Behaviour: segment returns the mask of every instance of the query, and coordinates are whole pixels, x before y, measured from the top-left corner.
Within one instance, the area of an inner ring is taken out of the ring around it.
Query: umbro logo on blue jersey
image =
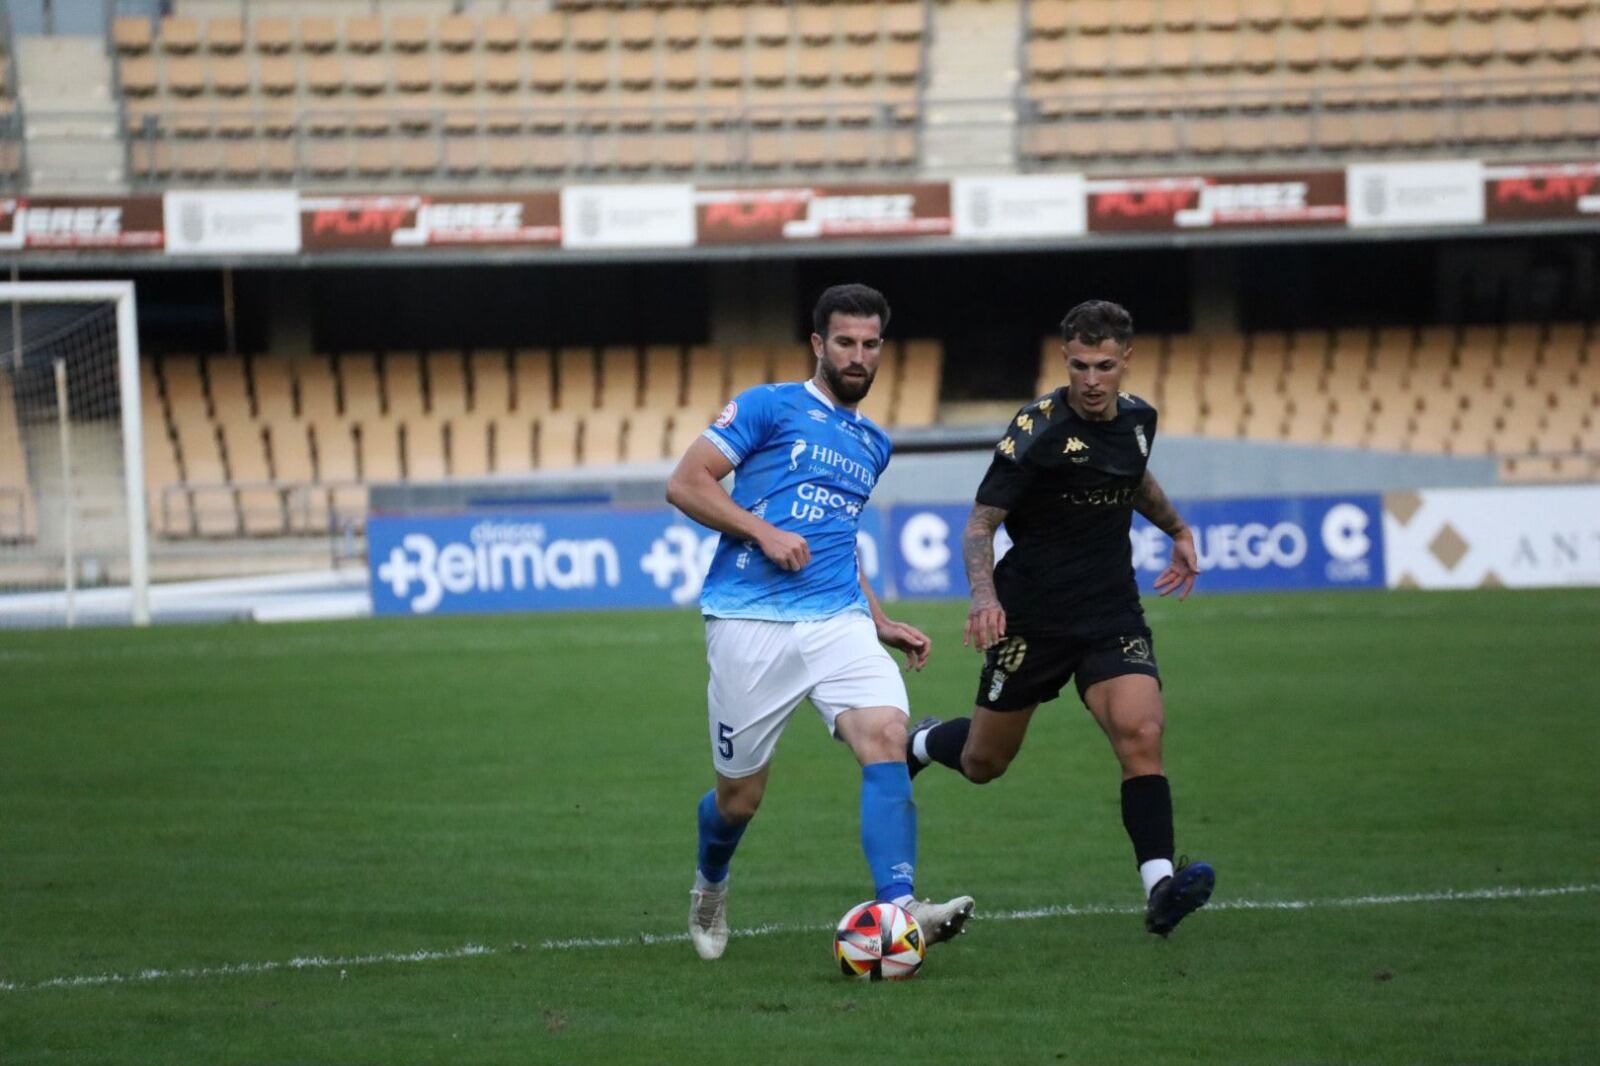
[[[812,420],[819,423],[826,423],[828,419],[828,414],[824,411],[816,409],[811,409],[806,412]]]

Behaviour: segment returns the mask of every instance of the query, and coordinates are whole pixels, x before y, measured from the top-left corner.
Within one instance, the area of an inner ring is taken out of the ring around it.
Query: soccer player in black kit
[[[1211,896],[1216,874],[1206,862],[1175,864],[1171,793],[1162,766],[1163,703],[1156,660],[1132,568],[1130,526],[1135,509],[1173,539],[1171,562],[1154,583],[1159,593],[1187,597],[1199,572],[1193,535],[1146,467],[1156,433],[1157,413],[1147,402],[1119,391],[1132,352],[1133,321],[1125,308],[1096,299],[1073,307],[1061,323],[1068,384],[1023,408],[1013,419],[979,488],[963,537],[963,555],[972,593],[964,640],[986,654],[972,717],[920,722],[907,747],[912,773],[936,761],[981,784],[1001,776],[1020,749],[1037,705],[1055,699],[1069,680],[1109,740],[1122,768],[1121,810],[1147,897],[1146,929],[1164,937]],[[993,536],[1003,521],[1015,545],[996,567]]]

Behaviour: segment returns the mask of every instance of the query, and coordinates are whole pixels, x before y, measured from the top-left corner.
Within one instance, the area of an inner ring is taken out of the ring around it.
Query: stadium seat
[[[858,405],[859,412],[881,426],[890,427],[896,424],[896,409],[900,388],[900,373],[902,361],[895,346],[885,345],[881,350],[879,368],[870,390]]]
[[[743,345],[733,348],[729,358],[729,377],[728,392],[730,396],[736,396],[748,389],[772,381],[769,349],[759,345]]]
[[[382,394],[376,358],[372,353],[342,353],[338,359],[340,410],[345,417],[356,423],[376,418],[383,413]]]
[[[460,412],[448,421],[450,474],[455,477],[476,477],[488,475],[492,469],[490,445],[491,420],[482,414]]]
[[[674,346],[657,345],[647,347],[643,354],[643,376],[641,384],[641,407],[666,412],[678,407],[682,396],[683,380],[683,359],[681,350]]]
[[[578,466],[580,453],[580,430],[584,427],[580,415],[569,410],[544,412],[538,417],[535,449],[536,467],[540,469],[560,469]]]
[[[402,437],[404,445],[404,468],[406,481],[436,481],[446,479],[450,473],[447,457],[445,421],[434,416],[420,414],[404,419],[402,426]]]
[[[300,416],[309,421],[315,421],[339,418],[338,397],[338,385],[329,358],[325,355],[307,355],[292,363]]]
[[[639,353],[633,347],[608,347],[601,351],[601,375],[598,407],[603,410],[614,411],[626,411],[638,406],[640,394],[640,378]]]
[[[704,346],[689,349],[685,373],[684,407],[708,423],[732,396],[727,384],[725,356],[720,349]]]
[[[395,420],[376,413],[352,421],[359,444],[360,464],[360,480],[367,483],[403,481],[405,477],[401,439],[401,424]]]
[[[421,359],[417,352],[386,352],[383,361],[384,393],[385,398],[384,409],[390,416],[408,420],[421,414],[425,408],[423,391]]]
[[[943,359],[941,347],[937,341],[923,340],[908,340],[903,343],[903,365],[897,414],[899,425],[913,427],[932,425],[936,421]]]
[[[308,420],[308,426],[314,447],[318,481],[331,485],[360,481],[355,441],[351,424],[338,416],[324,417]]]
[[[513,354],[513,391],[515,398],[514,409],[530,418],[555,407],[554,379],[551,355],[548,351],[539,349],[518,349]]]
[[[583,412],[595,408],[598,398],[598,385],[595,366],[595,354],[591,348],[562,348],[557,354],[557,407],[570,412]]]
[[[487,417],[505,413],[511,409],[513,393],[507,352],[501,349],[480,349],[472,352],[469,363],[470,370],[472,409],[475,413]]]
[[[692,409],[682,408],[672,413],[667,434],[666,449],[666,457],[670,460],[675,460],[682,456],[697,438],[698,439],[710,423],[710,419],[702,416]]]
[[[494,469],[496,473],[516,473],[525,472],[534,468],[534,420],[523,412],[495,416],[492,420],[491,427],[493,447]]]
[[[222,418],[218,425],[232,480],[237,491],[237,499],[243,534],[251,536],[271,536],[281,534],[286,529],[282,493],[273,485],[266,447],[266,439],[261,425],[246,418]]]
[[[433,351],[428,353],[426,363],[427,379],[428,411],[435,416],[449,418],[466,411],[468,403],[468,388],[462,352],[456,351]]]

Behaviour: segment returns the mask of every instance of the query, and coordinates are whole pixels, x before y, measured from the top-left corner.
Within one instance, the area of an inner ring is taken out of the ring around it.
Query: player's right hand
[[[793,572],[801,569],[810,562],[809,546],[805,538],[797,534],[775,528],[759,542],[763,554],[780,569]]]
[[[1004,609],[997,603],[979,604],[975,603],[969,611],[964,631],[963,644],[969,646],[973,646],[980,651],[986,651],[1006,635],[1006,617]]]

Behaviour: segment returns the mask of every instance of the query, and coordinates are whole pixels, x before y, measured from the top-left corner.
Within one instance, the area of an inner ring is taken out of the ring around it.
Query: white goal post
[[[0,281],[0,349],[10,349],[0,370],[0,401],[9,409],[0,411],[0,427],[13,441],[17,456],[0,454],[0,467],[20,481],[17,542],[26,544],[32,534],[34,555],[61,557],[61,591],[47,588],[36,597],[65,596],[65,619],[71,624],[76,581],[74,471],[82,461],[76,448],[77,431],[65,432],[75,409],[89,411],[84,417],[105,424],[103,452],[116,446],[109,424],[115,416],[120,438],[120,471],[113,453],[106,455],[107,475],[120,474],[124,512],[116,517],[126,522],[127,619],[136,625],[149,624],[149,561],[135,287],[133,281]],[[27,335],[20,325],[27,309],[47,305],[98,305],[102,311],[86,311],[82,323],[65,318],[39,340]],[[52,537],[38,536],[28,507],[44,505],[42,485],[48,475],[58,498],[49,504],[61,512],[50,521]],[[114,332],[115,376],[110,375],[111,336]],[[100,394],[84,396],[85,384],[95,385]],[[80,394],[68,397],[69,381],[75,381]],[[115,310],[105,323],[104,304]],[[0,452],[7,451],[6,439],[0,439]],[[109,548],[120,556],[121,544]]]

